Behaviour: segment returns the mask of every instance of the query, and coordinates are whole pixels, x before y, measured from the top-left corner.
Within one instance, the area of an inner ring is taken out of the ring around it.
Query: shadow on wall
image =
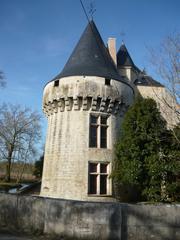
[[[180,205],[161,204],[153,205],[147,204],[149,205],[143,204],[121,204],[122,208],[122,228],[121,239],[124,240],[180,240]]]
[[[117,204],[111,203],[104,203],[72,201],[62,200],[57,200],[52,201],[48,201],[47,210],[48,208],[47,214],[48,212],[47,218],[45,221],[45,226],[44,231],[47,233],[54,233],[59,236],[63,233],[64,236],[74,239],[84,239],[86,240],[91,239],[95,240],[108,239],[113,239],[120,240],[121,232],[121,212]],[[112,227],[112,222],[117,223]]]
[[[0,231],[5,228],[12,231],[18,231],[30,234],[45,234],[58,237],[56,238],[62,237],[74,239],[91,239],[95,240],[106,239],[120,239],[121,233],[121,211],[119,207],[119,204],[109,203],[83,202],[58,199],[54,199],[38,197],[14,195],[8,194],[0,194]],[[109,229],[109,224],[111,221],[111,229]],[[113,222],[117,223],[114,226]]]

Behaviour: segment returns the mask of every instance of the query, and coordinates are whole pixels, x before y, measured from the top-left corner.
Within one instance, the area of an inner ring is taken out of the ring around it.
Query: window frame
[[[89,125],[89,147],[92,148],[97,148],[98,144],[98,126],[99,128],[98,120],[98,116],[90,114]],[[91,130],[93,129],[96,129],[96,138],[94,143],[92,139],[94,137],[92,136],[93,134]],[[97,121],[95,122],[97,123],[91,122],[92,117],[96,117]]]
[[[107,114],[102,114],[90,113],[89,118],[89,148],[93,148],[108,149],[109,147],[109,130],[108,132],[109,126],[109,115]],[[92,128],[93,128],[96,127],[96,138],[95,143],[93,143]],[[96,117],[97,119],[96,123],[91,122],[91,117]],[[105,136],[106,137],[102,136],[102,129],[106,130],[105,131]],[[104,123],[103,124],[101,120],[104,119],[102,118],[106,119],[106,122]],[[104,144],[103,142],[104,139]]]
[[[96,161],[89,161],[88,164],[88,195],[91,196],[110,196],[112,195],[111,190],[111,186],[110,171],[111,163],[106,161],[94,162]],[[96,184],[96,191],[92,191],[91,186],[92,186],[95,184],[91,182],[91,176],[96,176],[96,181],[95,186]],[[105,188],[106,190],[102,192],[102,191],[104,187],[105,186],[101,186],[101,180],[105,175],[106,180],[106,184]],[[90,166],[91,164],[95,164],[97,165],[97,169],[96,172],[91,172],[90,170]],[[101,172],[101,167],[102,165],[106,165],[106,172]]]

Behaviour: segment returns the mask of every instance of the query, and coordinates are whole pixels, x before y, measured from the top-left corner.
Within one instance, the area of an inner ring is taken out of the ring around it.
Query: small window
[[[100,173],[107,173],[107,163],[102,163],[100,166]]]
[[[105,116],[101,116],[100,125],[100,147],[103,148],[107,148],[107,127],[108,129],[107,122],[107,117]]]
[[[89,139],[89,147],[97,147],[97,138],[98,130],[97,132],[98,128],[98,117],[93,115],[90,115],[90,128],[89,132],[90,130]]]
[[[55,80],[54,83],[54,87],[60,86],[59,85],[59,80]]]
[[[100,194],[107,194],[107,175],[100,175]]]
[[[100,135],[101,133],[100,142],[100,147],[103,148],[107,148],[107,126],[102,126],[101,124]]]
[[[89,166],[89,171],[92,173],[96,173],[97,171],[97,163],[91,163]]]
[[[91,120],[90,118],[91,124],[97,124],[98,117],[93,115],[90,116]]]
[[[101,116],[101,124],[103,125],[107,125],[107,117],[105,116]]]
[[[97,175],[90,175],[90,181],[89,190],[89,194],[97,194]]]
[[[90,147],[97,147],[97,127],[95,126],[91,126],[90,129]]]
[[[105,85],[110,85],[111,79],[105,78]]]
[[[107,116],[101,116],[90,115],[90,121],[89,138],[89,147],[94,147],[107,148],[107,132],[108,128],[107,121]]]
[[[109,163],[95,163],[89,162],[89,187],[88,192],[89,194],[104,195],[110,194],[110,190],[108,187],[109,183],[110,180],[108,176],[109,176]]]

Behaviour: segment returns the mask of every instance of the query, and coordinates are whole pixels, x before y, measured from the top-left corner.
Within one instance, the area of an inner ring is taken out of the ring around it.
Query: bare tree
[[[167,116],[171,111],[171,116],[169,117],[173,118],[176,125],[180,125],[180,33],[176,32],[166,37],[162,42],[159,47],[153,48],[148,48],[150,62],[151,64],[154,68],[157,74],[163,79],[165,86],[166,87],[168,91],[167,92],[166,97],[158,94],[158,91],[155,91],[155,94],[160,103],[163,107],[163,111]],[[174,134],[175,139],[176,139],[178,144],[180,144],[180,140],[173,128],[172,126],[171,128]]]
[[[4,74],[1,70],[0,72],[0,87],[5,87],[6,83]]]
[[[174,33],[174,34],[167,36],[163,41],[159,47],[155,49],[151,48],[148,49],[150,54],[150,61],[155,70],[164,81],[166,87],[169,91],[171,95],[174,99],[174,103],[173,105],[168,103],[165,98],[163,99],[162,99],[167,106],[168,108],[172,108],[176,114],[178,119],[180,120],[180,110],[179,106],[180,96],[180,33]]]
[[[6,161],[6,181],[10,181],[11,177],[11,166],[13,162],[18,160],[25,161],[31,157],[36,154],[36,149],[35,145],[40,139],[41,134],[40,119],[40,115],[36,112],[34,112],[27,108],[23,108],[18,105],[11,105],[3,104],[0,108],[0,160]]]

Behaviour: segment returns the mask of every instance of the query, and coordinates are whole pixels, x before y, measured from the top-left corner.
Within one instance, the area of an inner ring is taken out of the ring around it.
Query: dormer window
[[[110,85],[111,79],[107,78],[105,78],[105,85]]]
[[[59,80],[55,80],[54,83],[54,87],[58,87],[59,85]]]

